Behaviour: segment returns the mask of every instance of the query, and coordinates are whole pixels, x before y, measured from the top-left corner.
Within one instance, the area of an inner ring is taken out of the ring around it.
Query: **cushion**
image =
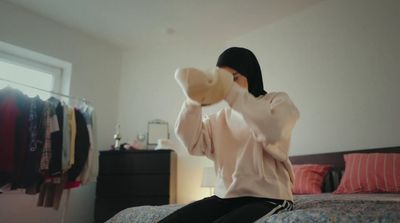
[[[304,164],[302,165],[293,165],[293,169],[295,180],[292,190],[293,194],[317,194],[322,193],[322,184],[326,174],[331,169],[331,165],[309,164]]]
[[[353,153],[344,155],[345,165],[345,171],[339,186],[334,193],[337,194],[362,193],[390,192],[393,193],[400,192],[400,154],[392,153]]]

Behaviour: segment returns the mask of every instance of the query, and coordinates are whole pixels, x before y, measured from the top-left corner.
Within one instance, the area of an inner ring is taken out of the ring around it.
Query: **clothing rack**
[[[22,86],[26,87],[40,91],[64,97],[71,99],[78,100],[76,101],[81,101],[86,104],[90,103],[85,99],[87,98],[80,98],[69,95],[64,94],[52,91],[50,91],[33,86],[15,81],[10,80],[0,77],[0,81],[4,81],[5,82]],[[64,223],[65,221],[68,210],[69,203],[70,197],[70,189],[68,189],[66,193],[65,203],[61,211],[61,223]]]
[[[85,103],[89,103],[88,102],[86,98],[80,98],[64,94],[52,91],[50,91],[36,87],[26,84],[10,80],[0,77],[0,81],[8,82],[9,83],[16,84],[22,86],[27,87],[44,92],[49,93],[60,96],[76,100],[81,101]]]

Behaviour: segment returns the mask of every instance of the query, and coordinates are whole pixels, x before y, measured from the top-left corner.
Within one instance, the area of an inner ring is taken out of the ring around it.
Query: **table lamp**
[[[206,167],[204,168],[203,169],[203,173],[202,178],[201,187],[208,187],[210,191],[210,196],[214,195],[213,194],[213,190],[215,186],[216,178],[215,170],[214,167]]]

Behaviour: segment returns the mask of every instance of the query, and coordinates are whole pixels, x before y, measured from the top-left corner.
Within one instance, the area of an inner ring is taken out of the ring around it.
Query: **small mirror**
[[[147,122],[149,123],[148,124],[148,131],[147,144],[149,149],[150,149],[154,148],[157,144],[159,139],[169,139],[169,129],[168,122],[158,119]]]

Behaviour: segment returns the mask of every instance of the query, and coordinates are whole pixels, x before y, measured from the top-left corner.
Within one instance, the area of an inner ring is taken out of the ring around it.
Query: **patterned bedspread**
[[[400,194],[361,194],[343,195],[322,194],[318,195],[301,195],[295,196],[295,203],[294,210],[289,212],[282,212],[273,216],[260,218],[256,223],[266,223],[279,222],[283,223],[304,222],[310,223],[317,222],[341,222],[345,223],[352,222],[362,223],[366,222],[393,223],[400,223]],[[123,210],[107,221],[107,223],[154,223],[181,207],[183,205],[164,205],[162,206],[143,206],[130,208]]]

